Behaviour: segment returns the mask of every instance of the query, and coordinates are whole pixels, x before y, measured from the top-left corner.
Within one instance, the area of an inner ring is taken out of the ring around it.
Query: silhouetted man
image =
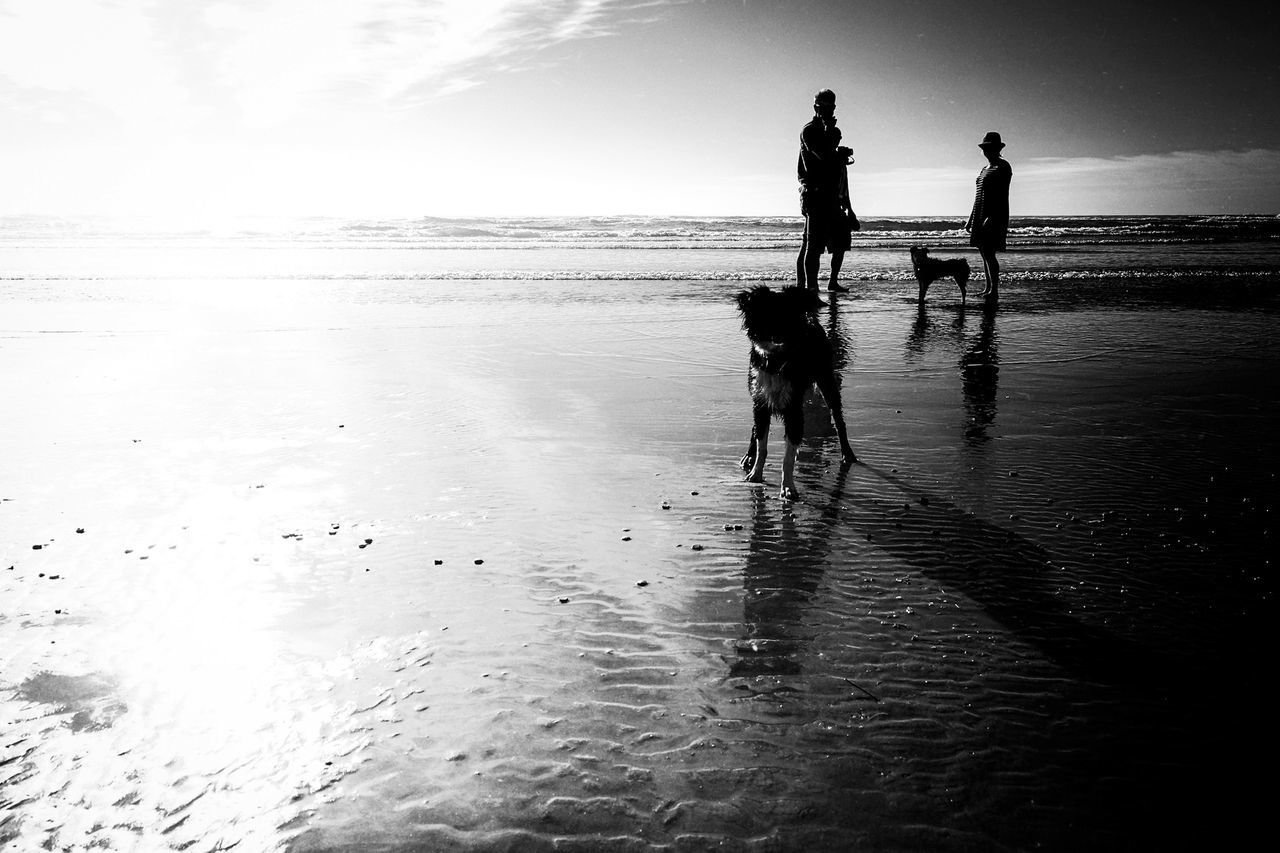
[[[840,133],[834,124],[835,96],[831,90],[823,89],[815,95],[814,107],[815,117],[802,129],[797,169],[801,198],[801,208],[805,218],[805,228],[800,261],[804,277],[800,284],[817,292],[820,261],[824,249],[840,242],[838,231],[844,227],[840,183],[844,168],[852,152],[849,148],[839,145]],[[832,279],[829,290],[845,290]]]

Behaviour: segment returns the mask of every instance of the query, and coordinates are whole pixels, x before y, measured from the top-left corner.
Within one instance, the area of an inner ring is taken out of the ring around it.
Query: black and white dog
[[[970,268],[967,259],[930,259],[928,247],[914,246],[910,250],[914,273],[919,285],[918,302],[923,303],[929,285],[938,278],[951,277],[958,283],[963,303],[967,295],[967,284],[970,277]]]
[[[831,412],[839,438],[843,466],[857,461],[849,444],[841,406],[839,381],[834,369],[832,347],[825,333],[810,312],[816,307],[816,293],[797,287],[787,287],[778,292],[760,285],[738,294],[737,300],[743,328],[751,344],[749,363],[748,387],[753,403],[753,427],[748,450],[740,462],[749,482],[762,482],[772,416],[782,416],[786,441],[780,497],[788,501],[800,497],[793,478],[796,454],[804,433],[804,397],[816,382]]]

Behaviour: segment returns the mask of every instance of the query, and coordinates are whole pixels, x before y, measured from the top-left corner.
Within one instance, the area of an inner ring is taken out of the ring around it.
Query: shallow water
[[[1275,745],[1259,709],[1268,667],[1272,516],[1276,476],[1275,297],[1245,286],[1202,292],[1101,282],[1070,288],[1015,283],[997,315],[962,309],[942,282],[921,312],[906,287],[866,283],[819,314],[840,352],[849,430],[861,463],[842,471],[824,406],[810,405],[814,435],[799,456],[801,503],[777,500],[778,435],[766,487],[744,485],[735,466],[749,431],[741,335],[725,282],[384,283],[272,281],[226,283],[215,295],[153,282],[32,284],[28,297],[9,296],[0,344],[0,396],[26,403],[1,412],[0,658],[0,840],[15,849],[486,850],[978,850],[1230,845],[1262,822],[1261,794],[1245,772]]]
[[[421,219],[388,220],[312,219],[243,222],[218,228],[186,229],[174,222],[0,218],[0,282],[131,282],[139,280],[208,288],[210,282],[283,279],[310,283],[340,279],[382,282],[451,280],[536,281],[792,281],[803,227],[800,216],[706,218],[640,217],[443,220]],[[1023,217],[1013,220],[1002,272],[1007,281],[1177,279],[1208,287],[1229,279],[1274,281],[1280,273],[1280,219],[1268,216],[1166,217]],[[844,277],[851,280],[905,282],[912,280],[911,246],[930,246],[934,258],[966,258],[978,274],[982,265],[958,218],[867,218],[844,260]]]

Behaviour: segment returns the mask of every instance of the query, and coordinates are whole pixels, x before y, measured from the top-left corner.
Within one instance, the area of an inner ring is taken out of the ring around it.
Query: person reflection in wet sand
[[[849,342],[844,335],[839,316],[839,309],[835,301],[827,304],[827,314],[825,330],[832,351],[832,367],[838,383],[842,386],[844,371],[848,361]],[[830,410],[822,396],[813,387],[806,394],[803,406],[805,418],[805,434],[813,436],[834,436],[838,434],[831,416]]]
[[[959,363],[967,424],[965,430],[966,441],[971,445],[976,445],[990,440],[986,430],[996,420],[999,365],[994,313],[984,312],[979,325],[979,333],[973,343],[961,356]]]
[[[987,429],[994,423],[997,411],[999,360],[994,313],[983,311],[977,336],[966,343],[966,312],[961,306],[949,327],[945,328],[931,320],[928,310],[920,305],[905,344],[905,359],[909,364],[919,360],[933,344],[959,354],[958,364],[964,405],[965,423],[964,436],[970,446],[988,441]]]
[[[828,305],[826,331],[832,350],[833,369],[838,377],[842,376],[849,360],[849,343],[844,332],[840,321],[839,310],[835,302]]]
[[[987,132],[979,146],[989,163],[980,172],[976,181],[975,201],[965,228],[970,234],[970,245],[978,249],[984,268],[986,286],[982,294],[986,308],[993,308],[997,305],[1000,267],[995,253],[1005,250],[1009,216],[1009,190],[1012,174],[1011,166],[1000,156],[1004,145],[998,132]]]

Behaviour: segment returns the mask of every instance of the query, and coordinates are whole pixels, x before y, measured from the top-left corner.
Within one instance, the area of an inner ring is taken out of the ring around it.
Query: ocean
[[[0,218],[0,280],[241,279],[482,280],[673,280],[786,282],[793,279],[803,220],[796,216],[707,218],[611,216],[571,218],[436,218],[394,219],[310,218],[245,220],[216,227],[192,227],[168,221],[19,217]],[[1005,282],[1087,279],[1268,280],[1280,274],[1280,217],[1269,215],[1212,216],[1016,217],[1002,263]],[[976,261],[959,217],[867,217],[846,258],[842,278],[862,282],[905,282],[912,278],[908,248],[929,245],[935,257],[964,256]]]

